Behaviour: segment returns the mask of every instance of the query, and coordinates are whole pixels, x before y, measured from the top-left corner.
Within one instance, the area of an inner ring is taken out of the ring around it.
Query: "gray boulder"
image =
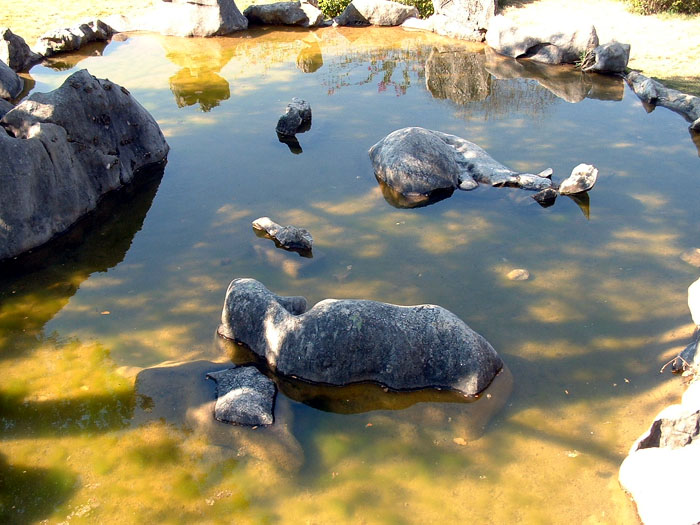
[[[558,189],[559,193],[563,195],[570,195],[585,192],[593,188],[597,180],[598,172],[597,168],[591,165],[582,163],[573,168],[571,175],[561,183]]]
[[[274,222],[268,217],[261,217],[252,222],[252,225],[255,230],[262,232],[268,237],[274,240],[278,246],[287,250],[297,251],[303,253],[309,253],[312,251],[313,239],[309,231],[303,228],[299,228],[294,226],[282,226]]]
[[[667,88],[660,83],[641,74],[635,71],[628,73],[625,77],[630,87],[643,102],[653,107],[658,106],[665,107],[683,116],[687,121],[691,122],[690,129],[693,131],[700,131],[700,97],[686,94],[676,90]]]
[[[14,108],[14,105],[7,100],[0,98],[0,119],[2,119],[7,112]]]
[[[74,27],[59,29],[47,32],[38,39],[34,49],[39,55],[46,57],[50,57],[60,53],[74,51],[91,42],[108,40],[115,32],[113,28],[98,19],[93,20]]]
[[[620,484],[634,498],[641,521],[646,524],[696,523],[700,520],[700,500],[696,497],[697,487],[697,466],[700,462],[700,382],[696,381],[687,388],[681,404],[668,407],[659,414],[647,432],[636,441],[620,468],[619,475]]]
[[[308,102],[300,98],[294,97],[291,102],[286,107],[285,114],[279,118],[276,128],[277,133],[285,137],[290,137],[298,133],[304,132],[311,128],[312,114],[311,108]]]
[[[550,179],[551,171],[538,175],[516,172],[497,162],[484,150],[475,144],[456,136],[417,127],[410,127],[394,131],[371,147],[369,153],[374,169],[376,177],[394,191],[418,201],[423,198],[428,199],[433,192],[459,188],[465,190],[474,189],[479,182],[495,186],[515,186],[530,190],[540,190],[553,186]]]
[[[274,423],[273,409],[276,392],[275,383],[253,367],[248,367],[238,367],[207,373],[206,377],[214,380],[217,384],[217,398],[214,411],[215,418],[222,422],[248,426],[270,425]]]
[[[165,35],[189,37],[201,37],[222,36],[247,28],[248,24],[247,18],[241,14],[233,0],[174,0],[170,2],[162,2],[151,11],[130,23],[124,23],[125,27],[129,25],[131,30],[139,29],[157,32]]]
[[[316,27],[322,24],[324,20],[323,13],[316,7],[308,3],[292,2],[276,2],[278,3],[266,4],[252,5],[244,10],[243,15],[247,18],[250,25],[296,25],[304,27]]]
[[[433,0],[434,14],[447,17],[458,23],[465,25],[472,25],[476,28],[485,32],[496,12],[496,0],[452,0],[448,2],[441,0]]]
[[[610,73],[625,73],[630,55],[630,45],[616,42],[612,42],[594,48],[585,58],[581,66],[582,71],[587,72]]]
[[[515,58],[528,58],[532,60],[552,64],[575,63],[599,45],[599,41],[594,25],[571,28],[565,31],[558,28],[553,30],[546,27],[527,27],[517,26],[509,19],[501,15],[497,15],[491,19],[486,36],[486,43],[498,53]]]
[[[428,388],[451,389],[473,397],[483,391],[503,368],[503,362],[488,342],[452,313],[436,305],[400,306],[372,301],[326,299],[307,311],[297,309],[300,304],[278,297],[254,279],[235,279],[228,287],[218,334],[243,344],[260,357],[265,359],[271,368],[281,374],[312,382],[338,386],[362,382],[374,382],[395,390],[414,390]]]
[[[165,162],[168,146],[155,120],[125,89],[107,80],[98,80],[83,69],[71,75],[61,87],[49,93],[35,93],[6,114],[0,122],[5,132],[0,132],[0,223],[0,260],[17,255],[40,245],[67,229],[81,217],[95,208],[102,195],[131,182],[138,171]]]
[[[0,60],[0,99],[4,99],[8,100],[16,98],[22,91],[24,84],[23,80],[4,62]]]
[[[409,18],[419,16],[418,10],[413,6],[409,6],[388,0],[353,0],[335,20],[336,23],[341,26],[375,25],[380,26],[396,26],[400,25]]]
[[[691,315],[693,321],[696,326],[700,326],[700,279],[698,279],[689,286],[688,291],[688,303]]]
[[[37,54],[31,51],[28,45],[23,38],[15,34],[8,28],[0,28],[0,60],[6,63],[9,67],[15,71],[26,71],[34,64],[40,61],[41,57]]]

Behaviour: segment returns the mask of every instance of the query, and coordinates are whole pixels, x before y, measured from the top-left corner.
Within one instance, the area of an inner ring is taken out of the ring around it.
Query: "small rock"
[[[232,368],[220,371],[207,373],[206,377],[214,380],[217,384],[217,398],[215,406],[215,418],[223,422],[254,427],[260,425],[271,425],[274,421],[273,408],[276,391],[274,383],[255,368],[250,366]]]
[[[630,45],[617,42],[611,42],[594,48],[588,55],[581,68],[585,72],[614,73],[622,73],[626,70],[630,54]]]
[[[252,222],[253,228],[264,233],[271,238],[282,248],[289,250],[301,252],[311,252],[313,244],[313,239],[309,231],[303,228],[299,228],[294,226],[282,226],[274,222],[268,217],[261,217]]]
[[[558,195],[556,191],[551,188],[547,188],[535,194],[532,198],[537,202],[543,207],[549,207],[553,205]]]
[[[15,71],[26,71],[34,64],[42,59],[39,55],[31,51],[28,45],[23,38],[15,34],[8,28],[0,28],[0,60],[6,63],[9,67]]]
[[[312,119],[312,114],[310,104],[304,100],[294,97],[291,103],[287,105],[285,114],[280,117],[276,129],[278,134],[285,137],[292,136],[298,133],[305,132],[310,128]]]
[[[454,443],[460,446],[465,446],[467,445],[467,441],[464,438],[460,437],[456,437],[452,439]]]
[[[598,172],[597,168],[591,165],[582,163],[575,167],[572,171],[571,175],[560,184],[559,193],[563,195],[567,195],[580,193],[588,191],[593,188],[597,180]]]
[[[512,269],[506,276],[509,280],[516,281],[524,281],[529,279],[530,275],[528,270],[520,268],[516,269]]]

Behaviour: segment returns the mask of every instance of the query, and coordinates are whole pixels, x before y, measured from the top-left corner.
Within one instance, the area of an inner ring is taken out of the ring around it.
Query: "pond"
[[[571,69],[524,66],[488,54],[482,46],[394,28],[329,28],[315,31],[255,29],[224,38],[184,39],[134,34],[30,70],[34,91],[50,91],[78,68],[125,86],[158,120],[172,149],[164,173],[105,201],[98,212],[57,243],[3,270],[0,279],[0,515],[5,522],[371,523],[636,523],[636,509],[618,485],[617,471],[630,446],[661,408],[680,399],[679,379],[658,370],[684,347],[693,332],[685,292],[699,271],[681,257],[700,243],[700,159],[682,118],[662,108],[650,114],[619,78],[585,77]],[[287,383],[277,400],[275,426],[253,430],[216,423],[203,408],[200,389],[206,369],[241,358],[239,350],[215,336],[227,285],[235,277],[254,277],[278,295],[304,295],[312,304],[325,298],[364,298],[400,304],[436,303],[451,310],[491,343],[509,367],[479,400],[469,404],[438,393],[398,394],[362,386],[327,392]],[[588,199],[559,198],[551,208],[540,207],[524,189],[480,187],[423,207],[404,208],[381,192],[366,150],[386,134],[410,125],[451,133],[476,143],[510,168],[536,173],[550,166],[560,181],[580,162],[596,165],[601,175]],[[250,221],[266,215],[278,222],[308,228],[314,237],[313,258],[303,258],[253,234]],[[310,102],[313,124],[292,146],[278,141],[275,124],[294,95]],[[511,281],[505,276],[516,267],[529,270],[529,280]],[[172,369],[142,371],[169,361]]]

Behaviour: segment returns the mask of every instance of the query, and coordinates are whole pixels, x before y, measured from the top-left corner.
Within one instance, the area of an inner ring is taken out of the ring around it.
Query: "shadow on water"
[[[4,455],[0,453],[0,521],[7,525],[23,524],[37,522],[51,515],[56,506],[66,501],[75,493],[78,476],[68,471],[54,468],[50,469],[39,468],[10,463]]]
[[[60,311],[88,277],[95,272],[102,272],[120,263],[124,258],[136,233],[140,230],[160,184],[166,166],[162,165],[137,175],[135,183],[104,197],[95,211],[82,219],[66,232],[48,243],[21,256],[0,263],[0,359],[12,358],[35,346],[44,337],[42,333],[44,325]]]

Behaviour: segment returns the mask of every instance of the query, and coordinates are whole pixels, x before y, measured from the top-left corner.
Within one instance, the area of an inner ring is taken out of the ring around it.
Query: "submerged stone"
[[[274,421],[273,410],[276,388],[273,382],[253,367],[239,367],[207,373],[207,377],[217,382],[217,399],[215,405],[215,418],[220,421],[228,423],[251,426],[264,425],[271,425]]]
[[[361,382],[374,382],[395,390],[414,390],[428,388],[452,389],[468,396],[476,396],[488,386],[503,367],[503,362],[491,345],[452,313],[436,305],[402,306],[364,300],[323,300],[308,311],[300,311],[298,298],[291,299],[277,296],[254,279],[235,279],[228,287],[218,334],[245,345],[278,373],[310,382],[341,386]]]
[[[311,253],[313,245],[313,238],[308,230],[294,226],[282,226],[272,220],[268,217],[262,217],[253,221],[252,225],[255,230],[261,231],[274,240],[279,247],[289,250],[305,253]]]

